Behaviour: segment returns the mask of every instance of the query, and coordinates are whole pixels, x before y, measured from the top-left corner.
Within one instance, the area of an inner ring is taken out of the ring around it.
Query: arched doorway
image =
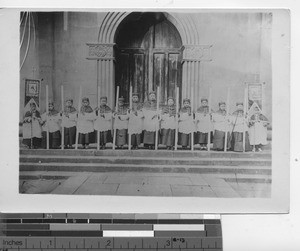
[[[116,65],[115,72],[115,84],[120,86],[120,95],[129,101],[129,89],[132,85],[133,91],[140,94],[141,100],[145,100],[149,91],[156,90],[157,86],[160,86],[160,103],[166,102],[167,97],[171,96],[175,97],[175,87],[178,86],[181,94],[181,75],[182,69],[181,65],[182,57],[182,41],[179,33],[175,26],[168,20],[163,13],[145,13],[135,12],[130,14],[121,22],[116,31],[115,38],[116,47],[115,52]]]

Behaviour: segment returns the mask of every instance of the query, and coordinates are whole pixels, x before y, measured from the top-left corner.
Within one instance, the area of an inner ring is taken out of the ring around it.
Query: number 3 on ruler
[[[169,239],[168,241],[167,239],[166,243],[166,247],[170,247],[170,243],[171,244]]]

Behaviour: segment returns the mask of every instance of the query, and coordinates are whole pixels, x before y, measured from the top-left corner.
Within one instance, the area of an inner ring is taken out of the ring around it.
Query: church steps
[[[115,164],[131,164],[140,165],[144,164],[157,166],[158,165],[210,165],[243,166],[247,165],[262,166],[271,165],[271,159],[237,158],[218,158],[196,157],[186,158],[158,157],[150,157],[114,156],[54,156],[56,155],[50,156],[28,155],[30,156],[20,156],[20,163],[37,163],[41,164],[46,163],[91,163],[108,164],[106,165]]]
[[[201,151],[197,150],[193,151],[187,150],[172,151],[162,150],[157,151],[151,150],[142,150],[144,149],[136,150],[110,150],[112,149],[102,150],[98,151],[94,149],[83,150],[81,149],[77,150],[73,149],[64,150],[58,149],[49,149],[51,150],[39,149],[31,150],[23,149],[19,151],[21,157],[26,156],[72,156],[76,158],[80,156],[90,156],[123,157],[139,157],[146,158],[150,157],[161,158],[169,158],[167,157],[176,158],[191,158],[195,157],[202,158],[238,158],[267,159],[271,159],[271,151],[257,152],[235,152],[227,151],[229,152],[217,151]]]
[[[19,174],[20,180],[35,180],[39,179],[52,180],[64,180],[77,175],[77,172],[66,172],[58,171],[60,172],[50,171],[21,171]],[[235,182],[233,183],[244,182],[267,183],[271,183],[271,176],[266,174],[244,174],[220,173],[218,174],[213,174],[214,178],[224,179],[229,182]],[[149,174],[153,177],[162,177],[166,176],[171,177],[182,177],[182,173],[147,173],[145,172],[141,173],[125,172],[129,175],[133,174],[137,178],[141,176],[143,177]],[[113,173],[105,173],[102,175],[110,175]],[[87,174],[90,172],[84,172]],[[211,174],[205,174],[208,175],[213,175]]]
[[[164,165],[140,164],[118,164],[96,163],[64,163],[60,162],[52,163],[32,163],[20,163],[20,171],[57,171],[67,172],[65,171],[74,172],[140,172],[167,173],[205,173],[209,174],[218,173],[228,173],[251,174],[256,174],[271,175],[271,166],[241,166],[207,165]]]

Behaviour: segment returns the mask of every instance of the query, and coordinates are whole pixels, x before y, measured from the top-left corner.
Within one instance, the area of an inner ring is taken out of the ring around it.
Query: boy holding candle
[[[23,144],[24,144],[30,148],[39,148],[41,145],[42,138],[42,134],[41,123],[42,123],[41,118],[39,111],[37,111],[35,103],[30,103],[30,111],[26,112],[23,120],[23,124],[22,128],[23,132]]]
[[[123,97],[120,97],[118,100],[118,106],[117,111],[115,111],[113,116],[115,120],[114,121],[114,130],[116,130],[116,144],[117,148],[123,148],[123,146],[127,144],[127,140],[128,122],[129,117],[128,114],[128,110],[124,102],[125,101]]]
[[[68,98],[65,103],[65,109],[61,112],[62,118],[62,126],[64,129],[64,147],[65,149],[72,148],[73,144],[75,144],[76,134],[76,130],[77,114],[76,110],[73,106],[73,99],[69,98]]]
[[[191,144],[191,133],[194,133],[195,130],[194,125],[194,115],[191,109],[191,104],[190,99],[187,98],[183,100],[183,106],[180,110],[179,113],[179,123],[178,127],[179,137],[179,145],[181,145],[183,149],[186,149],[188,145],[189,147]]]
[[[139,97],[138,93],[133,93],[132,96],[132,109],[128,111],[129,118],[128,129],[128,134],[131,135],[131,139],[132,149],[138,149],[140,144],[141,144],[141,140],[143,127],[143,120],[144,116],[142,111],[143,107],[141,103],[139,101]]]
[[[61,120],[61,116],[59,112],[54,108],[54,102],[49,101],[48,106],[48,113],[45,112],[41,117],[43,131],[42,134],[42,144],[43,148],[47,148],[47,129],[49,133],[49,148],[52,149],[56,149],[60,147],[61,143],[61,131],[60,133],[61,125],[60,127]]]
[[[169,97],[167,100],[167,105],[162,109],[161,116],[161,143],[166,146],[168,150],[174,150],[175,140],[176,120],[176,109],[175,102],[173,97]]]
[[[112,137],[111,133],[112,125],[112,112],[111,108],[107,105],[107,97],[105,96],[100,98],[100,107],[95,108],[96,114],[96,119],[94,123],[94,128],[96,131],[100,131],[99,137],[96,141],[100,140],[100,145],[101,149],[105,149],[107,143],[112,142]]]
[[[148,96],[148,100],[145,104],[143,108],[144,120],[144,127],[143,125],[144,133],[143,139],[144,147],[154,150],[155,146],[155,138],[156,130],[159,129],[159,115],[157,111],[157,107],[156,94],[154,91],[150,92]]]
[[[231,120],[230,116],[227,112],[226,103],[224,102],[219,102],[219,108],[216,112],[212,114],[212,120],[214,124],[214,132],[213,145],[213,149],[219,151],[223,151],[224,149],[225,135],[227,132],[227,150],[231,148],[230,139]]]
[[[196,137],[195,144],[200,144],[200,150],[207,150],[207,145],[211,143],[211,142],[208,142],[208,135],[210,132],[211,136],[211,140],[212,142],[212,130],[211,115],[209,112],[208,100],[206,98],[202,98],[201,101],[201,105],[197,110],[195,114],[196,126]]]
[[[79,134],[78,137],[79,144],[82,144],[82,148],[84,149],[88,149],[90,143],[94,143],[94,126],[93,122],[95,119],[95,114],[93,110],[90,105],[89,99],[87,97],[83,97],[85,98],[82,98],[82,105],[78,114],[77,129]]]

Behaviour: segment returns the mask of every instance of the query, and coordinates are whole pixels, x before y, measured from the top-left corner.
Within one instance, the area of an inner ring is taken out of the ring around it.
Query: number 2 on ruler
[[[106,247],[107,248],[108,246],[109,248],[111,244],[111,240],[107,240],[105,248]]]

